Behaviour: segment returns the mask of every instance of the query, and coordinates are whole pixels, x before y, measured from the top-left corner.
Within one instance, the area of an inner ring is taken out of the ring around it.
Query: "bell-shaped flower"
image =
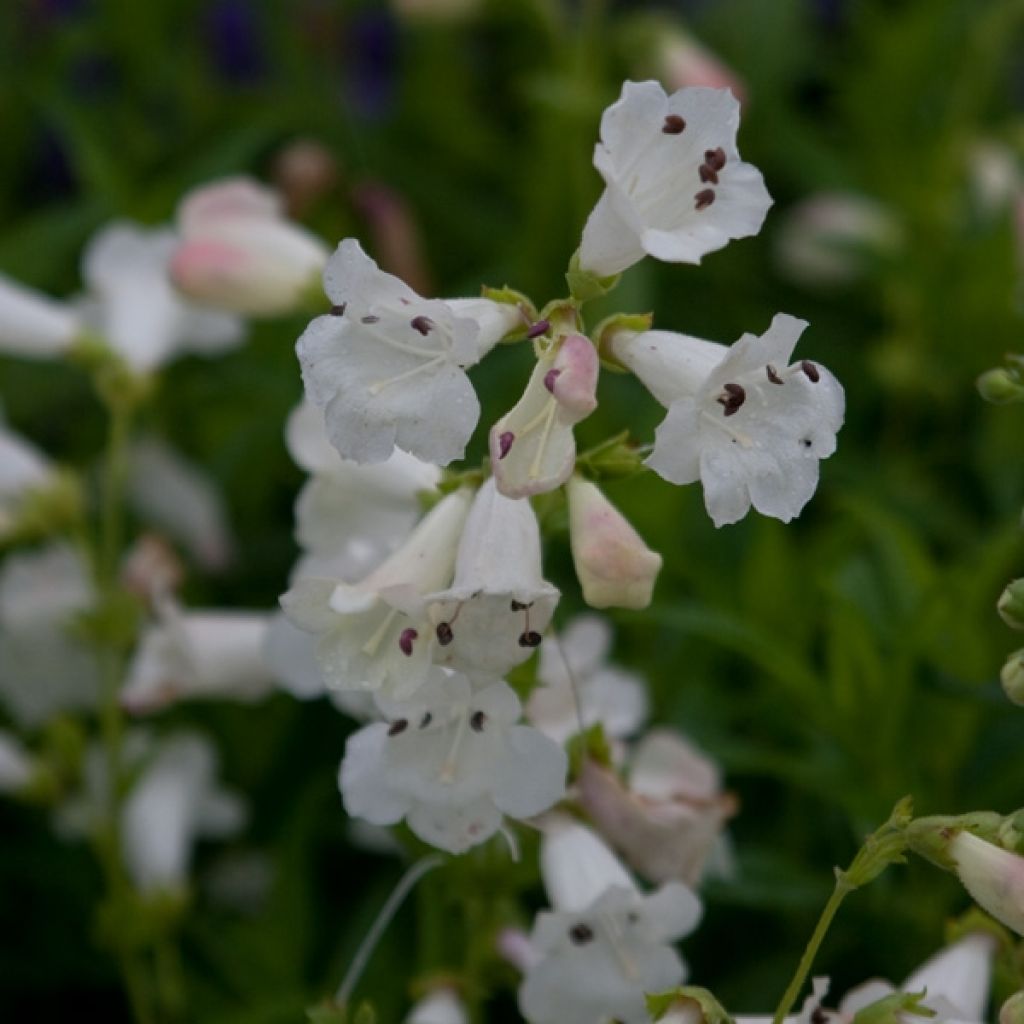
[[[517,724],[522,707],[511,688],[502,680],[477,691],[466,676],[433,666],[425,683],[410,702],[377,701],[387,721],[371,724],[349,738],[338,779],[347,813],[378,825],[393,825],[404,819],[413,832],[427,843],[457,854],[490,838],[501,827],[503,817],[528,818],[545,811],[564,796],[567,758],[561,747],[531,727]]]
[[[408,535],[420,512],[419,494],[436,490],[441,470],[396,448],[385,462],[365,466],[341,457],[327,439],[323,411],[305,401],[292,412],[286,426],[286,443],[294,461],[312,476],[302,489],[296,503],[296,538],[305,551],[316,560],[328,560],[341,578],[356,579],[370,571]]]
[[[18,737],[7,730],[0,730],[0,794],[16,794],[28,788],[36,769],[33,757]]]
[[[369,575],[354,585],[329,578],[301,577],[281,599],[283,609],[295,626],[319,636],[317,655],[328,686],[343,689],[381,690],[394,697],[410,696],[421,683],[430,664],[431,630],[424,597],[450,583],[458,541],[471,501],[471,492],[465,488],[446,496],[420,522],[404,543]]]
[[[600,361],[593,345],[585,336],[573,334],[567,336],[540,357],[518,403],[491,428],[489,439],[491,469],[501,493],[511,498],[520,498],[552,490],[561,485],[570,477],[575,464],[576,448],[573,427],[597,408],[596,390]]]
[[[0,569],[0,703],[4,704],[15,721],[23,727],[33,728],[62,712],[91,708],[97,701],[97,674],[94,653],[74,632],[75,620],[93,607],[97,599],[88,569],[75,549],[57,542],[41,550],[8,555]]]
[[[843,422],[845,399],[841,384],[822,365],[806,360],[787,365],[806,322],[780,313],[761,337],[746,333],[731,348],[667,332],[621,333],[610,344],[615,357],[634,372],[669,411],[657,430],[654,450],[647,463],[665,479],[678,484],[702,481],[707,510],[717,527],[739,521],[752,505],[760,512],[787,522],[798,515],[817,487],[820,460],[836,451],[836,434]]]
[[[127,672],[127,677],[120,696],[122,706],[132,714],[150,713],[182,700],[199,699],[226,699],[253,701],[267,696],[275,680],[263,656],[270,613],[235,610],[186,610],[168,596],[158,603],[158,621],[145,629]]]
[[[243,339],[241,323],[235,316],[194,307],[181,298],[169,278],[169,264],[178,240],[171,229],[149,229],[124,220],[108,225],[91,238],[83,257],[82,273],[88,293],[79,306],[84,319],[134,371],[145,373],[156,369],[180,353],[191,352],[212,355],[237,346]]]
[[[434,989],[416,1003],[405,1020],[405,1024],[470,1024],[466,1008],[456,991],[449,987],[439,987]]]
[[[519,1008],[530,1024],[600,1024],[613,1019],[629,1024],[647,1024],[648,1020],[644,993],[665,990],[683,982],[687,968],[670,943],[694,930],[699,920],[702,906],[690,889],[679,883],[669,883],[651,894],[640,893],[631,877],[593,832],[581,825],[558,822],[542,838],[541,871],[553,911],[539,913],[530,939],[538,961],[529,967],[519,991]]]
[[[312,321],[298,341],[297,349],[308,399],[324,410],[329,438],[342,456],[360,463],[384,462],[396,446],[429,462],[444,465],[462,456],[479,417],[480,405],[464,368],[478,361],[484,352],[520,321],[516,307],[503,307],[509,325],[486,336],[479,321],[457,313],[444,301],[423,299],[397,278],[381,271],[353,238],[343,240],[324,270],[324,287],[333,304],[331,312]]]
[[[649,548],[626,518],[611,503],[597,485],[578,476],[573,476],[567,486],[571,552],[585,602],[595,608],[619,607],[637,609],[646,608],[650,603],[654,585],[662,565],[662,557]]]
[[[177,220],[181,241],[173,253],[171,275],[180,291],[202,304],[249,316],[275,316],[298,308],[306,297],[313,296],[330,251],[323,241],[285,216],[280,196],[275,191],[243,176],[203,185],[187,194],[179,206]]]
[[[684,88],[667,97],[660,84],[625,82],[620,99],[604,112],[594,162],[607,187],[585,225],[579,256],[580,268],[603,278],[621,272],[648,254],[669,262],[699,263],[704,254],[720,249],[731,240],[757,234],[772,202],[757,168],[740,160],[736,144],[740,110],[738,100],[726,89]]]
[[[717,766],[683,737],[669,730],[654,730],[642,739],[630,760],[627,785],[623,783],[615,772],[588,759],[583,765],[578,780],[579,801],[601,834],[640,874],[654,882],[677,880],[696,886],[720,843],[725,822],[736,812],[736,798],[723,791]]]
[[[198,564],[208,570],[222,570],[230,563],[233,553],[234,541],[223,496],[217,482],[210,474],[159,438],[151,436],[139,440],[130,448],[127,498],[140,518],[179,543]]]
[[[958,877],[976,903],[987,912],[1019,935],[1024,936],[1024,857],[982,839],[963,829],[953,838],[948,847],[949,856],[953,859]]]
[[[457,552],[454,579],[450,587],[429,595],[436,647],[432,660],[475,676],[500,677],[527,658],[540,643],[559,598],[559,590],[542,578],[540,529],[534,511],[527,499],[510,499],[499,493],[492,476],[479,489],[469,513]]]
[[[64,354],[82,332],[82,325],[73,307],[57,301],[22,285],[0,273],[0,353],[32,358],[53,358]]]
[[[631,735],[643,725],[648,713],[647,688],[640,677],[608,662],[612,638],[611,627],[605,619],[595,615],[581,615],[570,621],[564,630],[542,647],[537,674],[538,684],[531,693],[526,706],[527,719],[548,736],[562,743],[581,730],[600,723],[606,736],[617,739]]]

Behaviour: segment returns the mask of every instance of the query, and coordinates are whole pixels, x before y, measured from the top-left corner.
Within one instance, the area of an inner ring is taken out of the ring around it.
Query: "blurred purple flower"
[[[380,119],[388,113],[393,101],[397,83],[398,38],[396,22],[387,11],[367,11],[353,18],[348,26],[347,53],[349,72],[347,91],[356,114],[370,120]]]
[[[205,34],[215,66],[224,80],[239,85],[251,84],[260,80],[266,74],[267,66],[262,27],[259,22],[258,6],[246,0],[219,0],[208,8],[206,15]]]

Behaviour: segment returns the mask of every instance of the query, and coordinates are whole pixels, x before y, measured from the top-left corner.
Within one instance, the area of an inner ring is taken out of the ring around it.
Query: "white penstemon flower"
[[[397,278],[379,270],[354,239],[345,239],[331,257],[324,272],[324,288],[334,305],[331,313],[313,320],[296,345],[308,398],[324,410],[329,437],[342,456],[360,463],[381,462],[389,458],[396,446],[427,461],[443,465],[461,457],[480,415],[479,402],[463,368],[475,363],[520,320],[518,309],[489,304],[493,320],[483,321],[460,313],[442,300],[424,300]]]
[[[836,434],[843,422],[845,400],[842,386],[824,366],[807,360],[787,365],[806,322],[780,313],[762,337],[746,334],[730,347],[664,331],[616,332],[609,341],[613,356],[636,374],[659,402],[668,407],[668,414],[657,430],[655,448],[647,463],[666,480],[680,484],[702,481],[706,507],[717,527],[740,520],[752,505],[760,512],[787,522],[798,514],[817,488],[820,461],[835,452]]]
[[[684,963],[669,943],[693,931],[701,916],[701,903],[690,889],[679,883],[669,883],[648,896],[640,892],[626,870],[589,828],[557,821],[542,837],[541,865],[546,890],[555,910],[538,915],[530,940],[536,960],[529,966],[519,993],[520,1010],[531,1024],[602,1024],[614,1018],[628,1024],[648,1024],[644,993],[664,990],[681,983],[687,974]]]
[[[28,358],[46,358],[57,357],[65,353],[82,333],[83,327],[73,307],[24,286],[0,274],[0,352]]]
[[[468,516],[457,553],[454,582],[448,589],[429,595],[436,644],[434,663],[447,665],[472,675],[499,677],[526,659],[539,644],[559,598],[559,590],[542,579],[540,530],[529,500],[505,498],[498,490],[493,476],[480,487]]]
[[[499,680],[476,691],[466,676],[433,666],[413,700],[401,703],[377,699],[386,720],[363,728],[349,739],[338,779],[347,813],[378,825],[392,825],[404,819],[415,834],[426,842],[457,854],[490,838],[501,826],[503,817],[528,818],[548,809],[564,796],[567,759],[563,749],[532,727],[517,724],[522,707],[509,685]]]
[[[352,585],[336,579],[302,577],[280,601],[294,625],[318,636],[318,658],[328,686],[343,689],[381,690],[395,697],[406,697],[415,692],[430,665],[431,625],[427,615],[426,596],[451,583],[457,545],[471,500],[471,490],[461,489],[443,499],[419,523],[405,543],[364,579]]]
[[[684,88],[668,96],[656,82],[625,83],[620,99],[603,113],[600,139],[593,160],[607,187],[585,226],[579,256],[580,268],[602,277],[617,274],[648,254],[670,262],[699,263],[704,254],[721,248],[730,240],[758,233],[771,202],[759,171],[740,160],[735,143],[739,119],[739,103],[727,89]]]

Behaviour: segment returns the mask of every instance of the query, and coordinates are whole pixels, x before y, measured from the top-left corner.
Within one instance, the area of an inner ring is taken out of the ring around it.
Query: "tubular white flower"
[[[575,464],[576,447],[572,427],[596,409],[596,388],[600,361],[592,343],[582,335],[569,335],[537,361],[520,401],[491,428],[489,439],[491,468],[500,491],[509,498],[519,498],[552,490],[568,480]]]
[[[319,636],[318,658],[328,686],[340,689],[382,690],[395,698],[414,694],[430,664],[430,627],[424,597],[450,583],[459,538],[470,505],[471,492],[464,488],[447,496],[427,514],[401,546],[361,582],[349,584],[333,579],[307,577],[299,579],[280,600],[285,612],[294,625]]]
[[[404,818],[412,831],[427,843],[457,854],[489,838],[500,828],[503,815],[525,819],[548,809],[564,795],[567,757],[559,746],[529,726],[517,725],[522,707],[508,684],[499,681],[476,692],[466,676],[432,666],[426,681],[411,702],[377,701],[388,720],[365,727],[349,739],[338,779],[347,813],[378,825],[392,825]]]
[[[657,82],[624,83],[621,98],[604,112],[594,163],[608,186],[585,225],[579,256],[581,268],[603,277],[620,273],[647,254],[671,262],[699,263],[704,254],[722,248],[730,240],[758,233],[771,202],[759,170],[741,161],[735,143],[740,111],[738,102],[727,89],[684,88],[668,96]]]
[[[646,608],[650,603],[654,586],[662,565],[662,557],[650,549],[625,517],[611,503],[594,483],[574,475],[567,485],[571,550],[576,571],[586,603],[595,608],[619,607],[637,609]]]
[[[313,234],[285,217],[279,193],[243,176],[207,184],[187,194],[179,206],[177,221],[181,239],[171,261],[171,275],[178,288],[193,299],[204,304],[251,316],[272,316],[296,310],[306,295],[313,293],[329,254],[328,247]]]
[[[73,308],[26,287],[0,273],[0,353],[33,358],[50,358],[63,355],[81,332],[81,324]]]
[[[76,617],[90,609],[97,598],[87,569],[75,549],[57,542],[38,551],[7,556],[0,570],[0,698],[16,722],[23,727],[35,727],[61,712],[93,707],[97,697],[97,677],[94,653],[69,631]]]
[[[469,1019],[464,1005],[452,988],[441,987],[436,989],[417,1002],[406,1019],[404,1024],[469,1024]]]
[[[973,899],[983,909],[1018,934],[1024,936],[1024,858],[979,838],[966,830],[961,830],[950,843],[947,851],[955,862],[958,877]]]
[[[354,239],[343,239],[324,271],[324,288],[334,305],[330,314],[314,319],[296,344],[308,400],[324,409],[329,438],[342,456],[363,464],[388,460],[396,446],[429,462],[445,465],[461,457],[479,418],[479,402],[463,368],[476,362],[488,341],[478,321],[454,312],[444,301],[423,299],[397,278],[379,270]]]
[[[286,442],[293,459],[313,477],[303,487],[296,504],[296,537],[303,549],[318,558],[328,558],[341,578],[354,579],[366,574],[400,543],[414,525],[420,511],[419,493],[436,489],[441,470],[396,448],[386,462],[364,466],[341,457],[328,440],[322,411],[306,401],[293,410],[286,425]]]
[[[509,669],[525,660],[539,644],[559,598],[559,590],[542,579],[540,530],[529,500],[505,498],[498,490],[493,477],[484,482],[473,501],[458,548],[454,580],[450,588],[428,595],[436,645],[433,662],[450,666],[471,675],[503,676]]]
[[[539,960],[528,969],[519,992],[519,1008],[531,1024],[598,1024],[613,1018],[628,1024],[644,1024],[648,1021],[644,993],[667,989],[682,982],[686,975],[685,964],[669,943],[694,930],[702,911],[699,900],[687,887],[674,882],[647,896],[639,892],[628,874],[592,832],[582,826],[561,824],[542,838],[541,863],[545,884],[556,911],[539,913],[530,939]]]
[[[647,335],[616,338],[612,350],[625,361],[632,347],[634,365],[644,365],[639,375],[646,382],[656,363],[674,368],[676,388],[666,418],[657,429],[654,452],[646,462],[665,479],[678,484],[702,481],[707,510],[717,527],[740,520],[752,505],[760,512],[787,522],[798,515],[817,487],[820,460],[835,452],[837,431],[842,426],[845,401],[842,386],[822,365],[805,360],[786,366],[806,322],[780,313],[762,337],[746,334],[729,348],[721,347],[721,358],[693,388],[712,356],[706,341],[694,346],[689,338],[658,332],[654,341]],[[670,344],[690,351],[687,357],[666,354]],[[662,385],[654,396],[663,401],[671,396]]]
[[[145,630],[132,660],[121,696],[121,704],[132,713],[150,713],[182,700],[219,698],[253,701],[266,696],[275,682],[263,654],[271,617],[269,613],[232,610],[185,610],[169,597],[159,603],[159,621]]]
[[[216,354],[242,342],[242,326],[236,317],[191,306],[180,298],[169,279],[169,262],[178,240],[170,229],[147,229],[126,220],[110,224],[92,237],[83,255],[82,272],[89,293],[80,307],[83,317],[136,372],[152,372],[182,351]]]
[[[540,684],[530,694],[526,708],[527,717],[532,725],[562,744],[579,730],[581,718],[584,729],[599,722],[608,738],[621,738],[632,734],[643,724],[649,711],[645,684],[641,678],[607,662],[611,644],[611,628],[607,621],[597,615],[582,615],[571,620],[559,635],[541,648],[537,677]]]
[[[31,781],[34,771],[34,759],[19,738],[7,730],[0,730],[0,794],[16,794],[26,788]]]

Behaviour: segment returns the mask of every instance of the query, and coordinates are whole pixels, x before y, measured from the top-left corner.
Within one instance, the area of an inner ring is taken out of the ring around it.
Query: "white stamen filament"
[[[604,913],[598,916],[599,927],[603,930],[615,957],[627,979],[632,982],[638,981],[639,975],[636,965],[619,942],[622,934],[611,914]]]
[[[746,448],[751,448],[755,446],[755,442],[746,435],[734,428],[722,418],[714,415],[705,410],[701,411],[701,417],[725,433],[739,444]]]
[[[540,465],[548,442],[557,407],[557,402],[553,398],[545,411],[545,421],[542,435],[528,474],[530,479],[536,479],[540,474]]]
[[[426,348],[399,341],[380,329],[370,330],[366,332],[380,342],[398,351],[422,358],[427,357],[433,357],[440,354],[449,352],[451,347],[451,339],[447,332],[440,328],[435,324],[436,336],[442,343],[442,353],[435,348]]]
[[[444,783],[454,783],[455,772],[458,755],[468,719],[468,709],[464,706],[460,706],[456,710],[457,720],[455,735],[447,756],[442,765],[438,780]]]
[[[362,652],[370,657],[374,656],[398,613],[398,609],[391,609],[380,625],[366,642],[362,648]]]
[[[447,360],[447,353],[442,353],[421,364],[392,378],[376,382],[369,386],[369,394],[376,395],[389,386],[407,379],[426,371]]]

